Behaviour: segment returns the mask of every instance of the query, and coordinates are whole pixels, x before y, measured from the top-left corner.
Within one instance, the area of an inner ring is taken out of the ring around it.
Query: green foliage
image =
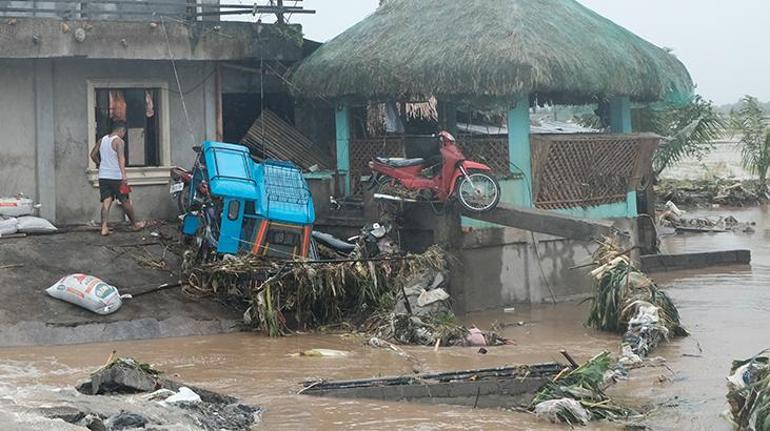
[[[743,98],[738,106],[731,114],[732,125],[735,131],[741,135],[743,165],[764,184],[767,180],[767,174],[770,167],[770,125],[765,117],[767,115],[757,98],[748,95]]]
[[[724,136],[728,122],[717,110],[711,101],[706,100],[697,95],[687,105],[677,106],[665,103],[658,103],[650,104],[634,111],[634,131],[655,133],[668,138],[668,142],[661,146],[656,153],[653,160],[653,170],[657,177],[664,169],[687,157],[694,157],[701,158],[713,149],[712,141]]]
[[[749,359],[733,361],[730,373],[735,374],[738,369],[745,366],[745,374],[740,375],[738,380],[745,382],[739,385],[728,379],[728,391],[727,398],[730,406],[731,420],[736,430],[741,431],[770,431],[770,368],[767,364],[770,360],[767,355],[768,349]],[[748,376],[748,381],[743,380]]]
[[[631,410],[615,404],[604,392],[605,383],[604,376],[610,369],[612,361],[610,353],[605,351],[574,370],[564,374],[540,388],[530,404],[531,409],[541,402],[565,398],[571,398],[579,402],[591,415],[592,420],[624,418],[636,413]],[[560,418],[567,423],[578,423],[574,418],[561,416],[567,412],[560,412]]]

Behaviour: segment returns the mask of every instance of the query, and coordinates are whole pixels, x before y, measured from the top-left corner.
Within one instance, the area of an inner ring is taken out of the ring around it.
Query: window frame
[[[90,158],[90,151],[96,143],[91,141],[96,135],[96,90],[132,88],[141,89],[157,89],[160,107],[158,122],[160,154],[160,166],[144,167],[126,167],[129,183],[136,186],[149,185],[158,185],[167,184],[170,178],[171,154],[169,94],[167,82],[156,80],[113,80],[87,80],[87,86],[88,146],[84,153],[88,163],[87,176],[92,186],[98,187],[98,171],[95,164]]]

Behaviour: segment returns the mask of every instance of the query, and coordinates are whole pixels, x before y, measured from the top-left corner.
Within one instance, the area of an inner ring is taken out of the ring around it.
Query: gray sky
[[[657,45],[673,48],[675,53],[688,67],[698,87],[698,92],[720,104],[736,102],[743,94],[751,94],[765,101],[770,100],[770,28],[766,22],[770,14],[770,0],[579,0],[585,5]],[[295,15],[291,21],[303,24],[305,33],[309,39],[326,41],[365,17],[376,9],[379,0],[304,0],[304,7],[317,10],[317,15]]]

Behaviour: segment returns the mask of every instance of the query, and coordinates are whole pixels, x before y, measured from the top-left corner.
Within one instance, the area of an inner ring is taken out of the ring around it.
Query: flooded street
[[[265,408],[263,429],[273,430],[440,430],[562,430],[568,428],[540,422],[528,414],[458,407],[317,398],[295,395],[301,381],[317,378],[335,379],[407,374],[415,371],[442,371],[561,360],[559,350],[566,349],[580,362],[603,350],[617,351],[621,337],[584,328],[586,306],[572,303],[553,306],[517,307],[514,313],[488,313],[466,316],[466,323],[487,327],[495,322],[504,326],[501,334],[515,341],[517,345],[492,348],[483,356],[472,348],[406,348],[415,360],[408,360],[389,351],[367,348],[363,338],[335,335],[310,335],[271,339],[252,334],[240,334],[73,346],[0,349],[0,422],[14,421],[28,424],[4,429],[68,429],[60,421],[57,428],[25,412],[28,408],[48,405],[54,397],[63,396],[53,388],[70,388],[104,363],[112,350],[153,364],[174,379],[239,397],[245,402]],[[746,358],[770,345],[770,337],[764,321],[770,313],[770,219],[766,208],[730,212],[741,221],[757,221],[755,234],[735,233],[677,236],[664,239],[663,250],[670,253],[735,248],[752,248],[753,268],[723,268],[655,275],[656,281],[667,290],[679,308],[683,322],[693,336],[676,340],[653,353],[665,357],[673,373],[663,368],[635,369],[630,380],[619,384],[611,393],[632,406],[661,405],[645,421],[655,429],[730,430],[728,422],[719,416],[726,408],[724,380],[733,358]],[[335,349],[351,352],[344,358],[291,357],[292,353],[315,348]],[[609,430],[622,428],[617,425],[595,424],[584,429]],[[81,396],[67,389],[64,394],[74,402]],[[690,215],[716,214],[699,212]]]

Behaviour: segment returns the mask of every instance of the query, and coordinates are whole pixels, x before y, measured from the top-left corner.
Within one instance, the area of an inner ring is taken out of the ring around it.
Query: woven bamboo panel
[[[350,141],[350,169],[352,178],[358,178],[363,175],[369,175],[370,171],[367,163],[377,157],[405,157],[405,140],[401,137],[381,137],[377,138],[355,139]]]
[[[649,150],[657,146],[658,138],[647,135],[533,135],[531,140],[533,157],[533,191],[536,207],[544,209],[562,209],[580,207],[589,207],[626,201],[628,192],[636,188],[650,161],[653,151]]]
[[[458,143],[467,159],[486,164],[491,167],[494,173],[500,176],[505,176],[510,174],[510,163],[508,141],[507,135],[467,135],[458,137]]]

